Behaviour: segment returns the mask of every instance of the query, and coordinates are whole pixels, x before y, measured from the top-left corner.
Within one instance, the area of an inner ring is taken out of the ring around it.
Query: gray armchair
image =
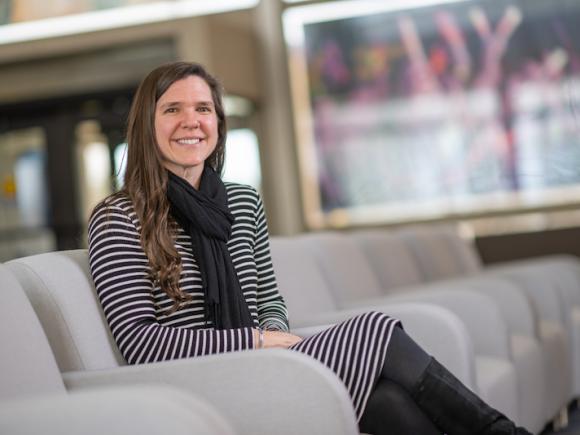
[[[113,435],[153,435],[167,432],[178,435],[206,434],[211,435],[235,435],[233,428],[212,406],[188,393],[165,386],[155,385],[153,379],[146,385],[127,387],[104,388],[80,390],[66,387],[43,330],[30,304],[18,283],[5,266],[0,264],[0,290],[3,302],[0,306],[0,345],[2,349],[0,356],[0,434],[33,435],[40,433],[48,435],[73,435],[81,433],[91,435],[106,433]]]
[[[355,414],[345,387],[333,373],[317,361],[299,353],[282,350],[267,350],[238,352],[135,366],[125,366],[112,339],[98,304],[88,269],[87,251],[79,250],[43,254],[11,261],[7,265],[23,287],[44,329],[62,375],[61,381],[68,389],[77,390],[97,386],[128,385],[154,382],[172,385],[194,393],[206,400],[230,421],[240,434],[254,435],[275,433],[282,435],[313,433],[341,435],[359,434]]]

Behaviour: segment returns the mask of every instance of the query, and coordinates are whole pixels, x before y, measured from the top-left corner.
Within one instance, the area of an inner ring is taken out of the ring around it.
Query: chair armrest
[[[457,288],[468,289],[480,292],[490,297],[496,302],[496,306],[500,311],[503,319],[506,323],[511,334],[515,334],[539,338],[539,319],[533,304],[523,290],[519,286],[508,280],[497,277],[485,275],[478,275],[465,278],[446,279],[436,283],[438,288],[444,287],[452,289]]]
[[[566,304],[580,305],[580,259],[575,256],[564,254],[549,255],[494,264],[486,267],[482,270],[485,273],[505,272],[518,274],[526,274],[532,268],[537,270],[541,270],[541,273],[558,284],[555,289],[566,292]]]
[[[476,390],[475,365],[473,344],[464,324],[457,316],[447,309],[432,304],[412,303],[395,303],[387,304],[383,302],[380,306],[380,311],[401,321],[406,332],[429,353],[439,360],[465,384]],[[370,310],[366,307],[320,314],[310,320],[310,324],[334,324]],[[308,328],[299,328],[291,332],[297,331],[316,332],[327,327],[313,326]]]
[[[563,325],[567,325],[570,322],[568,310],[563,308],[560,294],[557,283],[551,279],[549,275],[540,267],[533,266],[525,267],[506,266],[504,267],[495,267],[492,269],[486,270],[485,275],[499,277],[509,280],[525,292],[526,295],[532,303],[535,311],[541,320],[545,320]]]
[[[291,328],[291,333],[301,337],[306,338],[316,334],[325,330],[331,327],[339,321],[347,319],[339,318],[335,323],[331,318],[329,322],[323,322],[319,325],[313,326],[306,326],[295,328]]]
[[[83,388],[101,385],[148,383],[165,383],[177,386],[197,394],[206,400],[225,416],[242,435],[273,434],[286,435],[312,433],[330,433],[342,435],[358,434],[356,419],[352,403],[345,388],[336,375],[316,360],[299,353],[281,349],[265,349],[267,350],[237,352],[134,366],[126,366],[114,369],[94,371],[70,372],[63,375],[66,386],[73,391]]]
[[[210,434],[215,435],[232,435],[236,433],[228,422],[210,405],[195,396],[173,388],[155,385],[98,388],[71,394],[62,393],[36,396],[7,401],[0,406],[0,433],[20,434],[99,435],[105,433],[109,435],[155,435],[163,433],[178,435]]]
[[[506,324],[496,304],[489,296],[476,292],[457,289],[439,288],[434,283],[428,287],[417,286],[414,290],[403,293],[390,295],[374,301],[372,306],[379,307],[381,301],[390,303],[397,302],[410,302],[434,304],[447,309],[454,313],[464,324],[472,341],[476,355],[496,357],[511,360],[510,335]]]

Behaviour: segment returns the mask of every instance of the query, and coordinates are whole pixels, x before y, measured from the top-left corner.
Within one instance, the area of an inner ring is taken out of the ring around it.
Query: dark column
[[[76,117],[72,114],[62,111],[54,115],[45,125],[47,149],[47,171],[51,205],[49,215],[49,223],[55,234],[58,250],[79,248],[81,244],[82,225],[79,218],[76,178],[76,164],[74,156]]]

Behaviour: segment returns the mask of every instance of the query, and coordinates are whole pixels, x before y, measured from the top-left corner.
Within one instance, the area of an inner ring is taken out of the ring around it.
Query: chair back
[[[447,240],[448,245],[456,257],[458,264],[460,264],[464,274],[476,274],[482,271],[483,267],[482,261],[473,241],[471,240],[467,240],[461,236],[458,232],[453,230],[450,228],[443,228],[441,232],[441,237]]]
[[[380,283],[358,245],[350,236],[335,232],[324,232],[320,233],[308,233],[296,239],[303,244],[305,252],[312,252],[321,270],[328,287],[334,296],[339,308],[346,308],[355,303],[369,299],[379,298],[385,295]]]
[[[424,281],[429,281],[447,279],[462,276],[466,274],[465,267],[460,255],[456,251],[456,247],[451,244],[449,239],[444,234],[449,230],[422,226],[397,231],[393,234],[404,242],[415,259],[416,263]]]
[[[61,372],[80,370],[90,370],[110,368],[125,364],[110,332],[99,303],[89,270],[88,261],[88,254],[86,250],[71,250],[41,254],[13,260],[6,264],[23,287],[46,333]]]
[[[298,242],[296,238],[282,237],[273,237],[270,242],[272,259],[279,289],[286,303],[289,313],[290,322],[293,327],[308,325],[310,319],[321,313],[332,312],[337,309],[337,304],[311,252],[305,249],[304,245]]]
[[[404,241],[399,238],[395,237],[386,231],[378,230],[370,230],[366,231],[357,231],[351,234],[364,253],[368,262],[379,281],[382,288],[388,290],[408,286],[414,286],[422,283],[422,277],[418,267],[412,254]]]
[[[65,393],[64,384],[52,351],[42,327],[31,305],[19,283],[5,265],[0,264],[0,292],[2,296],[2,302],[0,306],[0,346],[2,350],[0,354],[0,400],[11,399],[49,393]]]

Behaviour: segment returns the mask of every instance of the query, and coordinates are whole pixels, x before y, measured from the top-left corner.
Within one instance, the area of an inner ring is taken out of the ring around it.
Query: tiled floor
[[[542,432],[542,435],[580,435],[580,410],[576,407],[570,411],[569,418],[569,426],[564,430],[558,431],[556,432],[552,431],[548,431]]]

